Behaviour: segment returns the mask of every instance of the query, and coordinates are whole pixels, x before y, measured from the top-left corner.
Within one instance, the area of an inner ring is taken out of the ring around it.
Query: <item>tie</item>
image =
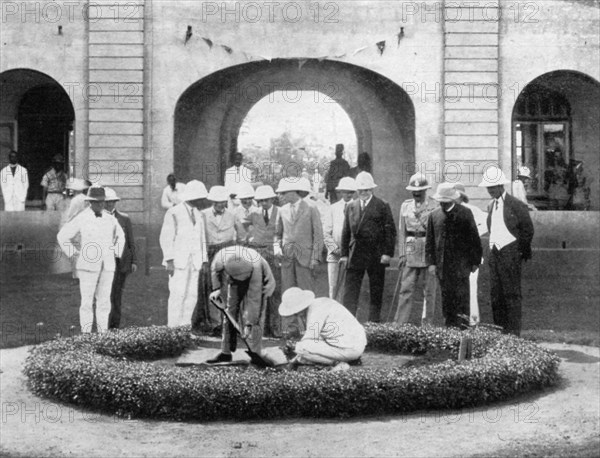
[[[364,201],[360,201],[360,215],[361,219],[364,213],[365,207],[365,205]]]
[[[266,225],[268,225],[269,221],[268,211],[269,210],[265,209],[263,211],[263,216],[265,224]]]
[[[191,207],[189,214],[190,214],[190,218],[194,226],[195,224],[196,226],[196,220],[193,207],[192,209]]]
[[[100,213],[94,213],[96,218],[101,218],[102,216],[102,212],[98,212]]]
[[[495,199],[495,210],[498,210],[499,203],[499,199]]]

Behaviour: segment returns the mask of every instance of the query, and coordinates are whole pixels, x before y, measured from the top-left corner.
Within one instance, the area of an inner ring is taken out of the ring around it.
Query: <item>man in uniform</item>
[[[413,303],[413,295],[417,284],[421,279],[424,283],[424,300],[421,324],[432,324],[434,319],[437,282],[435,275],[429,275],[425,256],[426,234],[429,215],[438,207],[437,203],[427,196],[427,189],[431,188],[426,177],[420,173],[415,173],[410,179],[406,189],[412,192],[413,198],[405,201],[401,206],[399,218],[399,276],[400,288],[398,304],[394,320],[398,324],[408,323],[411,314]]]
[[[338,199],[337,197],[336,188],[341,178],[345,177],[350,175],[350,164],[343,158],[344,148],[344,144],[337,144],[335,148],[335,154],[336,158],[329,163],[329,167],[325,176],[326,190],[325,198],[329,198],[331,204],[335,203]]]
[[[116,264],[115,258],[121,258],[125,245],[125,235],[116,218],[104,211],[105,197],[105,189],[101,187],[90,187],[87,196],[90,206],[84,210],[72,220],[64,225],[57,235],[58,243],[67,256],[77,258],[76,268],[80,281],[79,285],[81,297],[80,314],[80,322],[82,333],[91,332],[94,316],[93,303],[96,302],[96,320],[98,332],[105,332],[108,328],[111,307],[110,296]],[[80,249],[75,248],[73,242],[80,235]]]
[[[64,160],[62,155],[58,154],[53,157],[51,168],[44,174],[41,183],[43,190],[43,194],[42,198],[47,211],[62,211],[64,204],[64,193],[66,186],[67,177],[63,169],[64,167]]]
[[[4,168],[0,171],[0,184],[4,200],[4,211],[24,211],[28,188],[29,186],[28,173],[26,169],[18,163],[18,156],[16,151],[9,152],[9,165]]]
[[[535,232],[527,206],[504,190],[504,186],[511,183],[499,168],[494,166],[486,169],[479,187],[485,187],[493,199],[488,208],[488,214],[487,223],[490,235],[489,240],[490,245],[489,262],[491,287],[490,292],[494,323],[503,328],[504,332],[519,336],[521,329],[521,263],[531,258],[531,243]]]
[[[126,278],[131,273],[136,273],[138,263],[136,254],[136,250],[131,221],[128,215],[117,210],[116,207],[117,203],[120,199],[112,188],[105,188],[106,194],[105,209],[116,218],[124,232],[125,236],[125,245],[122,256],[116,260],[116,268],[111,293],[111,310],[109,320],[109,329],[115,329],[120,327],[122,293]]]

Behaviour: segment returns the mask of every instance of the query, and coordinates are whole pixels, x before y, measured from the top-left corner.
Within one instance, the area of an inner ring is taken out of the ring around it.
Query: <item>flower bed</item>
[[[28,376],[30,389],[36,394],[102,411],[128,416],[180,420],[264,419],[282,417],[345,417],[370,414],[400,413],[424,409],[453,409],[509,399],[517,395],[553,385],[557,381],[558,357],[531,342],[487,330],[460,331],[438,328],[419,328],[408,325],[400,327],[382,324],[367,324],[368,349],[393,353],[422,353],[432,350],[449,350],[455,359],[425,367],[378,369],[355,368],[346,372],[311,371],[295,372],[256,369],[204,370],[160,366],[147,361],[177,355],[190,345],[189,329],[160,327],[129,328],[116,332],[80,336],[48,342],[34,347],[26,362],[24,372]],[[473,339],[473,359],[461,362],[456,361],[460,339],[466,334]]]

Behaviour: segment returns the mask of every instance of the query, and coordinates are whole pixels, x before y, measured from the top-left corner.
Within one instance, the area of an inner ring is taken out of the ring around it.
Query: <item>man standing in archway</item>
[[[344,144],[336,144],[335,154],[336,158],[329,163],[329,168],[325,177],[326,189],[326,193],[325,197],[329,199],[331,204],[335,203],[338,200],[336,188],[338,185],[341,178],[348,176],[350,176],[350,164],[342,157],[344,152]]]
[[[26,198],[29,185],[27,169],[18,164],[18,156],[16,151],[9,152],[9,165],[2,169],[0,173],[0,183],[4,200],[4,211],[24,211]]]
[[[228,192],[232,199],[234,199],[239,187],[241,183],[246,183],[251,184],[253,181],[253,174],[252,170],[242,164],[243,160],[243,154],[239,152],[236,152],[233,159],[233,165],[225,171],[224,185]]]
[[[62,211],[64,206],[64,193],[66,186],[67,177],[64,171],[64,160],[62,154],[56,154],[52,160],[52,166],[44,175],[42,179],[41,185],[43,188],[43,200],[46,211]]]

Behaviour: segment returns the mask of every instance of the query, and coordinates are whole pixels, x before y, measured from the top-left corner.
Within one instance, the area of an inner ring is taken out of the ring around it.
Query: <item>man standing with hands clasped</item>
[[[473,215],[469,209],[457,203],[461,196],[452,183],[441,183],[438,187],[433,199],[440,203],[440,207],[432,212],[428,221],[425,251],[429,274],[437,276],[440,282],[442,297],[442,308],[446,327],[465,327],[469,325],[469,321],[463,321],[458,315],[469,316],[470,296],[469,275],[478,269],[482,255],[481,243]]]
[[[486,187],[490,195],[493,199],[488,208],[487,224],[490,232],[490,253],[488,257],[489,261],[491,290],[490,290],[494,324],[502,327],[505,333],[511,333],[519,336],[521,329],[521,270],[522,262],[531,258],[531,244],[534,234],[534,230],[527,206],[504,190],[504,186],[511,183],[498,167],[493,166],[486,169],[479,187]]]
[[[369,277],[370,295],[369,322],[379,322],[384,288],[385,271],[394,253],[396,234],[395,224],[389,204],[373,195],[373,189],[377,187],[371,174],[367,172],[362,172],[357,175],[355,183],[359,198],[350,203],[346,209],[341,245],[341,255],[340,262],[347,262],[344,300],[343,303],[354,316],[357,312],[359,295],[363,277],[366,270]]]

